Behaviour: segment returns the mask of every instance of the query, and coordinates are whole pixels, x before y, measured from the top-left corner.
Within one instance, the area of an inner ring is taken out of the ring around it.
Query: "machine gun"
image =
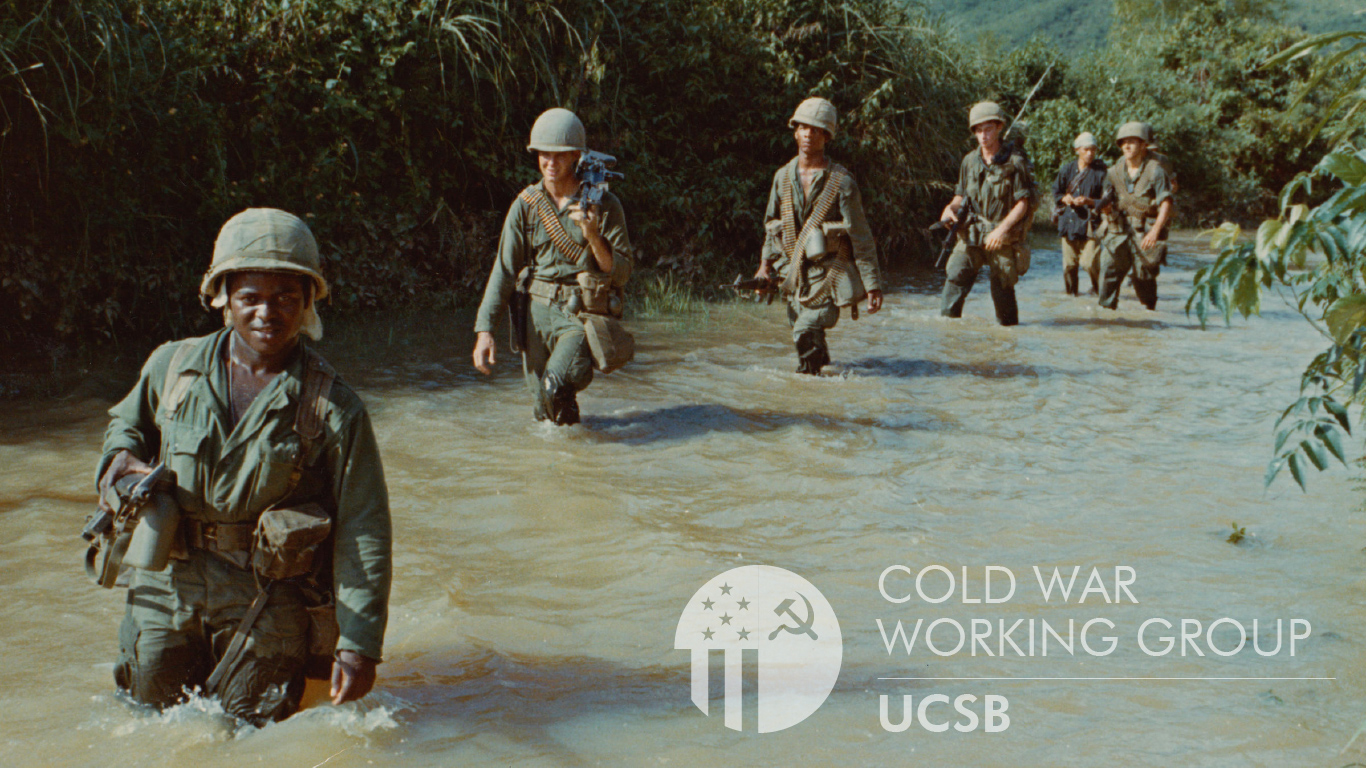
[[[168,488],[174,485],[174,475],[162,462],[145,475],[129,474],[121,478],[106,491],[106,501],[112,510],[100,509],[89,517],[80,536],[90,544],[85,560],[87,572],[97,585],[107,588],[113,587],[123,565],[158,571],[166,567],[178,524],[180,510]]]
[[[735,289],[742,297],[749,292],[757,292],[764,297],[766,304],[771,304],[778,293],[782,282],[781,278],[775,276],[764,278],[757,277],[746,279],[738,274],[734,282],[721,286]],[[760,300],[760,296],[754,296],[755,301]]]
[[[1127,214],[1122,210],[1114,210],[1110,218],[1118,220],[1122,231],[1134,252],[1135,259],[1144,251],[1141,244],[1141,240],[1135,232]],[[1118,191],[1113,187],[1104,195],[1089,206],[1094,214],[1101,214],[1107,207],[1118,206]]]
[[[929,228],[932,231],[948,228],[948,233],[935,265],[936,269],[942,266],[953,249],[957,238],[964,227],[973,225],[979,217],[975,205],[970,197],[965,197],[959,210],[957,220],[947,225],[942,219]]]
[[[608,190],[610,180],[624,178],[623,174],[610,170],[616,163],[616,158],[607,154],[586,150],[581,153],[576,169],[576,175],[579,180],[579,190],[573,199],[585,211],[592,206],[600,206],[605,194]]]

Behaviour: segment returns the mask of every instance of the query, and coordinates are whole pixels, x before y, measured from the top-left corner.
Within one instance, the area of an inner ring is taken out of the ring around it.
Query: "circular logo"
[[[832,690],[842,665],[842,636],[834,611],[820,591],[803,577],[776,566],[752,565],[731,569],[711,579],[691,597],[680,618],[675,635],[675,649],[691,650],[691,700],[705,714],[709,714],[709,655],[714,651],[724,652],[724,725],[742,731],[742,684],[745,649],[757,649],[757,688],[757,730],[761,733],[781,730],[800,723],[818,709]]]

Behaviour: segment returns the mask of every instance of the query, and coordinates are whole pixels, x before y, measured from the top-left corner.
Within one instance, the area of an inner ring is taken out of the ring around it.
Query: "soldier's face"
[[[538,164],[544,180],[549,186],[572,178],[580,153],[576,151],[550,152],[538,151]]]
[[[1001,122],[994,120],[989,120],[973,127],[973,132],[979,142],[980,146],[990,151],[994,151],[999,143],[1002,126]]]
[[[1094,160],[1096,153],[1096,148],[1093,146],[1084,146],[1076,149],[1077,156],[1081,165],[1088,165]]]
[[[232,273],[227,277],[229,296],[228,307],[231,324],[240,339],[256,352],[264,357],[275,356],[291,349],[301,331],[310,293],[303,278],[295,274],[278,272],[250,271]]]
[[[794,134],[800,153],[811,155],[822,155],[830,136],[823,129],[801,123],[797,123]]]
[[[1146,150],[1146,145],[1141,139],[1132,137],[1124,139],[1120,143],[1121,149],[1126,159],[1131,160],[1141,160]]]

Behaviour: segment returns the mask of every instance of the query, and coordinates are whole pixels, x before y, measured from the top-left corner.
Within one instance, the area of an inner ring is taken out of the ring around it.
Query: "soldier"
[[[328,293],[315,240],[303,220],[276,209],[249,209],[231,218],[222,228],[200,289],[203,300],[222,310],[227,327],[208,336],[164,344],[150,355],[132,392],[112,409],[97,475],[102,496],[123,475],[149,473],[155,460],[174,472],[173,495],[180,509],[178,551],[164,571],[132,569],[115,676],[117,684],[139,702],[164,708],[194,689],[218,696],[227,712],[257,724],[290,716],[299,705],[310,655],[336,653],[331,663],[331,696],[336,704],[361,698],[371,689],[382,653],[391,575],[391,529],[386,484],[371,423],[363,403],[299,334],[322,335],[314,304]],[[296,514],[309,520],[313,548],[287,549],[265,530]]]
[[[576,395],[592,381],[594,360],[589,349],[584,323],[575,318],[585,296],[580,290],[595,282],[619,290],[631,273],[632,255],[623,208],[617,196],[606,192],[600,209],[583,210],[570,200],[578,190],[576,168],[581,152],[586,150],[585,129],[578,117],[568,110],[556,108],[541,114],[533,125],[527,150],[536,152],[542,181],[523,190],[510,206],[501,235],[498,252],[475,322],[474,366],[487,376],[496,360],[496,345],[492,335],[498,315],[516,290],[530,298],[522,352],[526,382],[536,399],[534,417],[560,425],[574,425],[581,420]]]
[[[1145,122],[1129,122],[1119,127],[1116,137],[1125,157],[1107,170],[1103,196],[1116,202],[1107,206],[1102,242],[1100,306],[1117,310],[1119,294],[1125,275],[1132,271],[1132,283],[1140,302],[1149,310],[1155,310],[1157,299],[1157,277],[1166,257],[1167,225],[1171,217],[1174,200],[1167,173],[1150,152],[1151,130]]]
[[[990,269],[990,289],[999,323],[1004,326],[1018,325],[1018,309],[1014,286],[1029,267],[1030,254],[1025,239],[1036,200],[1034,183],[1027,159],[1010,145],[1001,144],[1007,118],[1000,106],[992,102],[980,102],[970,109],[969,125],[980,146],[964,156],[954,199],[944,208],[940,219],[946,223],[957,222],[966,199],[972,201],[977,219],[968,222],[947,263],[947,276],[941,300],[941,314],[946,317],[961,318],[963,305],[983,265]]]
[[[834,105],[822,98],[810,98],[800,103],[788,124],[793,130],[799,154],[775,173],[765,217],[766,235],[756,278],[771,279],[776,268],[783,276],[782,291],[788,300],[787,313],[798,358],[798,373],[816,375],[830,361],[825,332],[837,324],[841,307],[848,306],[854,319],[858,318],[858,303],[866,294],[869,314],[878,312],[882,303],[876,247],[864,213],[859,189],[850,171],[826,158],[825,147],[837,134],[837,114]]]
[[[1064,270],[1064,285],[1066,293],[1075,296],[1079,293],[1079,269],[1084,269],[1090,277],[1091,294],[1098,293],[1098,238],[1092,230],[1092,207],[1102,196],[1106,165],[1096,157],[1098,146],[1094,136],[1088,132],[1083,132],[1073,141],[1077,159],[1067,163],[1060,168],[1053,187],[1054,219],[1060,235]]]

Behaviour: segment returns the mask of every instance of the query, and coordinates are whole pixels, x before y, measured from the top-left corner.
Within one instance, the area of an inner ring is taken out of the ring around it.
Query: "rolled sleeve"
[[[760,259],[765,262],[775,262],[783,256],[780,233],[775,236],[775,228],[772,222],[779,222],[778,227],[781,227],[781,205],[779,189],[779,175],[786,170],[786,165],[776,173],[771,188],[770,195],[764,218],[765,226],[765,236]]]
[[[628,280],[634,265],[634,256],[628,230],[624,208],[620,200],[613,195],[605,199],[605,219],[601,234],[611,248],[612,256],[612,268],[609,276],[613,285],[622,286]],[[594,260],[590,258],[588,263],[593,264]]]

